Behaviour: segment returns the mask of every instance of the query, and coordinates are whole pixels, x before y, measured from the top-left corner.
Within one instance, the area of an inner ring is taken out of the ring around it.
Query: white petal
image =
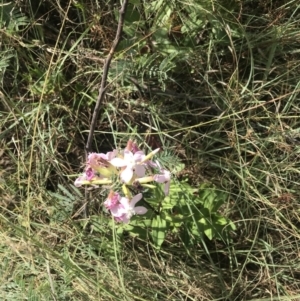
[[[125,183],[129,183],[131,180],[133,176],[133,171],[131,167],[129,166],[127,166],[121,173],[121,178]]]
[[[83,175],[82,175],[75,180],[74,185],[74,186],[79,187],[83,185],[81,184],[85,184],[87,183],[86,176],[84,173]]]
[[[125,150],[124,153],[124,160],[128,163],[132,161],[133,161],[133,157],[134,157],[132,152],[127,150]]]
[[[122,197],[119,202],[121,202],[119,203],[123,206],[124,210],[128,211],[127,210],[131,207],[130,206],[128,198],[124,197]]]
[[[118,167],[123,167],[127,165],[127,163],[124,159],[118,158],[113,158],[110,162],[113,166]]]

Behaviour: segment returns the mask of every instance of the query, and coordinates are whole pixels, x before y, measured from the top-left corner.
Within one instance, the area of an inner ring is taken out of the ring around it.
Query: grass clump
[[[133,238],[125,231],[121,234],[118,228],[103,211],[102,204],[106,196],[102,189],[84,191],[74,187],[73,182],[85,161],[84,149],[101,78],[103,65],[115,35],[117,24],[118,6],[111,2],[32,1],[0,2],[0,196],[0,292],[1,300],[251,300],[300,300],[299,219],[299,163],[300,135],[298,94],[299,90],[299,7],[296,1],[195,1],[191,4],[183,1],[132,1],[127,8],[123,36],[109,71],[107,92],[93,140],[93,151],[105,152],[117,146],[124,147],[129,137],[133,136],[150,148],[159,145],[164,149],[166,165],[174,171],[174,178],[180,182],[186,181],[195,188],[206,182],[229,196],[218,212],[234,222],[236,228],[228,238],[211,240],[201,237],[188,247],[176,232],[168,233],[159,253],[149,237]],[[83,205],[89,199],[89,216],[84,216]],[[185,163],[185,168],[177,173],[178,161]]]

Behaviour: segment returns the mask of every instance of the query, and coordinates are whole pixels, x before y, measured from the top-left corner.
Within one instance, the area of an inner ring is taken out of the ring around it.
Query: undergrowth
[[[104,63],[117,29],[119,1],[8,1],[0,1],[0,167],[0,260],[0,300],[260,300],[300,300],[299,165],[300,143],[299,104],[298,98],[300,65],[299,46],[299,6],[297,1],[179,1],[132,1],[128,4],[122,41],[116,52],[109,72],[107,92],[94,137],[93,151],[102,152],[126,145],[128,138],[134,138],[148,148],[162,147],[166,163],[173,172],[174,179],[187,182],[195,188],[204,183],[213,185],[228,195],[228,199],[219,212],[232,220],[236,227],[227,240],[202,238],[188,248],[176,233],[169,233],[158,253],[149,237],[132,237],[125,232],[121,235],[101,207],[106,194],[100,189],[84,191],[74,187],[73,183],[85,162],[84,150]],[[175,166],[185,163],[185,168],[178,173]],[[85,216],[87,199],[89,213]]]

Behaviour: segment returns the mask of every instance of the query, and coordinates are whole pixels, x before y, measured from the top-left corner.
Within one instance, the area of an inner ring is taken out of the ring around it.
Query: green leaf
[[[169,30],[167,28],[163,27],[158,29],[154,32],[153,36],[157,44],[171,44],[170,39],[169,41],[168,36]]]
[[[214,204],[216,199],[216,195],[212,192],[213,193],[208,194],[205,200],[204,204],[204,208],[208,209],[210,213],[212,213],[214,208]]]
[[[124,229],[128,231],[130,235],[134,237],[138,237],[144,240],[146,240],[148,237],[148,233],[147,229],[135,225],[129,224],[124,226]]]
[[[207,237],[211,240],[212,240],[215,235],[215,231],[213,227],[213,225],[210,225],[212,224],[208,222],[206,218],[202,218],[199,222],[203,228],[203,231]]]
[[[136,5],[140,5],[141,4],[141,0],[129,0],[129,3]]]
[[[175,206],[177,205],[178,201],[175,196],[174,198],[173,196],[173,198],[169,196],[167,196],[162,203],[162,208],[165,209],[171,209]]]
[[[68,196],[68,198],[72,200],[73,201],[75,201],[75,199],[74,195],[67,190],[63,185],[59,184],[58,183],[58,188],[64,193]]]
[[[230,220],[228,224],[231,229],[231,230],[235,231],[236,229],[236,228],[235,224],[231,221]]]
[[[161,218],[161,216],[157,215],[152,221],[152,231],[151,233],[154,244],[158,250],[161,246],[165,238],[167,230],[167,221]]]
[[[205,183],[200,186],[198,194],[198,198],[201,199],[204,208],[208,209],[210,213],[215,213],[221,205],[225,202],[227,198],[227,194],[225,192],[217,190],[214,186],[210,184]]]
[[[212,222],[218,227],[222,226],[222,229],[226,227],[227,230],[236,230],[236,227],[234,223],[229,219],[222,216],[218,214],[217,214],[213,217]]]
[[[203,237],[203,226],[201,224],[193,222],[189,223],[189,229],[191,233],[194,237],[200,238]]]
[[[143,19],[140,14],[138,10],[134,4],[129,3],[126,10],[125,15],[125,23],[123,27],[124,32],[125,32],[130,39],[131,39],[136,36],[137,31],[138,33],[139,28],[143,26],[143,22],[142,21]]]
[[[186,217],[184,215],[180,214],[176,214],[167,212],[168,211],[163,211],[162,214],[163,214],[163,218],[171,224],[172,228],[179,228],[183,223]]]
[[[165,202],[165,198],[166,198],[163,190],[161,185],[158,185],[154,188],[156,189],[151,189],[151,192],[150,197],[144,197],[147,203],[154,207],[156,210],[162,202],[163,205]],[[172,206],[167,208],[172,208],[175,204]]]
[[[135,5],[131,3],[130,2],[127,6],[125,14],[125,21],[131,23],[136,22],[142,19],[140,14],[138,10],[137,10]]]
[[[214,223],[218,224],[219,225],[223,225],[223,226],[227,224],[228,224],[228,220],[224,217],[220,216],[216,216],[215,218],[214,216]]]

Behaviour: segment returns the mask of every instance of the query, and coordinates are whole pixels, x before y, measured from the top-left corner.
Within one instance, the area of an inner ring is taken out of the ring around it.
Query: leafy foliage
[[[120,226],[120,229],[126,229],[131,235],[146,239],[150,236],[156,248],[160,249],[168,234],[175,233],[179,234],[183,243],[188,247],[202,240],[205,235],[208,239],[219,238],[226,242],[230,240],[229,232],[236,229],[235,225],[227,218],[220,213],[219,208],[226,203],[228,196],[225,192],[219,191],[213,185],[203,184],[198,189],[192,188],[188,183],[177,183],[173,181],[170,188],[170,195],[166,197],[160,188],[149,191],[149,197],[145,197],[145,201],[151,206],[152,213],[148,212],[146,219],[137,219],[132,221],[130,225]],[[123,231],[118,232],[123,234]]]

